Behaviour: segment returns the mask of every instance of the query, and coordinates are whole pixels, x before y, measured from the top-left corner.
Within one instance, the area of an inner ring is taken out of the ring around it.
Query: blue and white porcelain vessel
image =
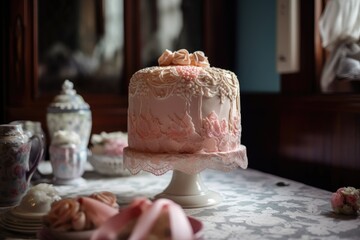
[[[87,104],[81,96],[77,94],[73,87],[74,87],[72,82],[68,80],[65,80],[62,86],[62,90],[60,94],[55,97],[52,103],[48,106],[47,111],[47,125],[49,133],[50,141],[53,139],[54,133],[60,130],[73,131],[79,135],[81,139],[81,146],[87,149],[91,132],[92,124],[92,116],[89,104]]]

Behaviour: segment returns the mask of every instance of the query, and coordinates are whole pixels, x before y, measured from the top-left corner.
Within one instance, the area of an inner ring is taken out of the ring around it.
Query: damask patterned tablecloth
[[[201,173],[202,180],[208,188],[221,194],[223,199],[221,203],[217,205],[203,208],[185,209],[185,213],[202,221],[204,225],[203,234],[204,239],[319,239],[360,239],[360,217],[354,216],[350,217],[337,215],[332,212],[330,202],[331,192],[326,191],[251,169],[238,169],[230,172],[222,172],[211,170],[206,170]],[[104,177],[92,171],[87,171],[84,176],[87,181],[86,185],[78,187],[62,186],[56,186],[57,191],[64,197],[69,197],[89,194],[100,191],[110,191],[118,195],[119,205],[127,205],[134,197],[143,196],[151,198],[164,190],[170,181],[172,172],[159,176],[144,172],[134,176],[124,177]]]

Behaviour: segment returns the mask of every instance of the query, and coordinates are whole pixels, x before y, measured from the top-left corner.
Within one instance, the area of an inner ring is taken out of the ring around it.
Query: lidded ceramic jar
[[[47,111],[47,125],[51,142],[52,138],[53,140],[54,133],[60,130],[73,131],[77,133],[80,137],[81,141],[81,147],[87,148],[91,132],[92,122],[92,118],[91,111],[89,106],[80,95],[77,94],[72,82],[68,80],[65,80],[62,86],[62,90],[60,94],[55,97],[52,103],[48,106]]]

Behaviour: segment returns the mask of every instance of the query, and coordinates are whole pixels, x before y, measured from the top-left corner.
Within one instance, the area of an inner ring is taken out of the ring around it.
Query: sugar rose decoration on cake
[[[190,53],[185,49],[181,49],[181,50],[174,52],[174,53],[168,50],[164,50],[166,51],[160,56],[158,60],[159,66],[180,65],[190,65],[202,67],[209,67],[210,65],[207,58],[203,52],[201,51],[197,51],[192,54],[188,54]]]
[[[129,148],[136,151],[150,153],[224,153],[238,151],[241,147],[241,124],[239,82],[235,74],[230,71],[210,66],[208,59],[202,51],[191,53],[184,49],[173,52],[167,49],[158,59],[159,66],[141,69],[132,76],[129,86],[128,132]],[[244,156],[242,167],[247,167],[247,161]]]

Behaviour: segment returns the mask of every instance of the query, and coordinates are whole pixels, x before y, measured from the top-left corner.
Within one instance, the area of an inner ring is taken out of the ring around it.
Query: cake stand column
[[[179,204],[184,208],[192,208],[205,207],[217,204],[222,200],[221,196],[217,193],[208,189],[204,184],[201,178],[200,173],[190,175],[174,169],[171,181],[165,190],[161,193],[155,196],[155,199],[162,198],[166,198],[171,200]]]

